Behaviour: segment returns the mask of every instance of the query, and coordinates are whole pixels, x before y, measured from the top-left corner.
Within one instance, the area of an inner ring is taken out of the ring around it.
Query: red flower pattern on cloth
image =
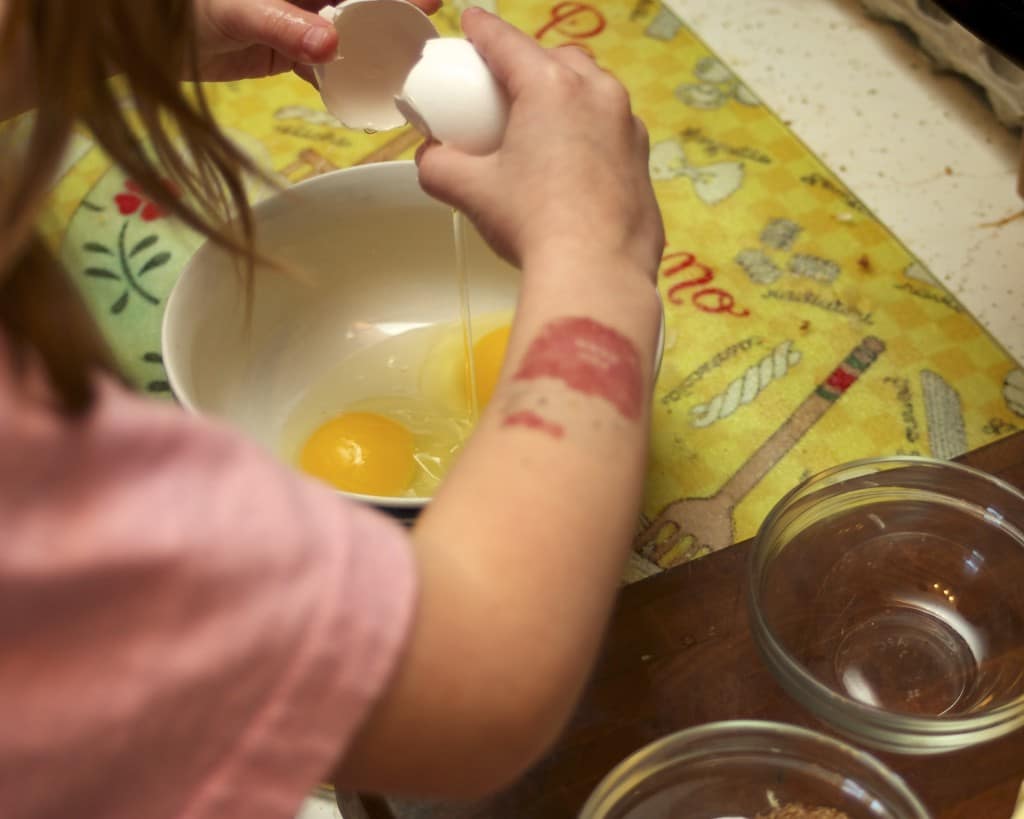
[[[165,210],[158,204],[145,196],[140,185],[130,178],[125,184],[125,191],[115,196],[114,200],[118,207],[121,214],[125,216],[130,216],[141,209],[140,215],[143,221],[150,222],[165,216]],[[169,181],[164,181],[168,189],[175,197],[179,195],[177,187]]]

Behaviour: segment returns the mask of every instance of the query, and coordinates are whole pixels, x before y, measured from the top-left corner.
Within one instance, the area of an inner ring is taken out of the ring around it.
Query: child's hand
[[[648,174],[649,141],[645,127],[631,112],[628,94],[620,83],[575,46],[546,50],[522,32],[479,9],[469,9],[463,16],[463,28],[507,92],[511,105],[508,127],[501,147],[489,156],[469,156],[439,144],[427,145],[418,156],[421,184],[430,194],[463,210],[498,252],[527,269],[546,269],[548,261],[571,262],[581,267],[598,258],[622,261],[628,269],[656,270],[664,242],[661,219]]]
[[[331,60],[337,45],[337,35],[333,25],[319,17],[314,11],[327,4],[322,0],[195,0],[195,5],[200,53],[200,79],[218,81],[262,77],[293,70],[306,80],[314,82],[311,65]],[[409,0],[430,14],[441,6],[441,0]]]
[[[626,89],[575,48],[545,50],[525,34],[478,9],[463,14],[463,27],[509,94],[510,120],[501,146],[489,156],[471,156],[441,145],[429,145],[419,154],[420,181],[431,194],[463,209],[498,250],[523,267],[507,354],[493,396],[449,474],[411,531],[419,581],[416,616],[402,661],[388,690],[342,761],[336,782],[350,789],[472,799],[506,786],[545,753],[573,712],[597,652],[635,530],[646,472],[653,370],[661,310],[654,282],[664,242],[661,218],[649,179],[647,131],[632,114]]]

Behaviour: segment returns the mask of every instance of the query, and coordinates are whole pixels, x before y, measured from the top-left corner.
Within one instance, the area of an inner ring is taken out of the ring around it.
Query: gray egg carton
[[[871,15],[905,24],[915,33],[923,49],[935,60],[939,67],[955,71],[971,79],[983,88],[998,118],[1009,127],[1020,128],[1024,125],[1024,70],[973,35],[930,0],[860,0]]]

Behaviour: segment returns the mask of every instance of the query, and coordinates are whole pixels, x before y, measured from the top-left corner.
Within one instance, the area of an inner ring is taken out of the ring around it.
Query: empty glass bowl
[[[671,735],[643,748],[622,762],[603,779],[586,803],[578,819],[769,819],[774,816],[800,816],[799,808],[818,809],[817,816],[827,815],[826,808],[834,812],[835,819],[927,819],[929,814],[903,781],[869,754],[818,733],[790,725],[758,721],[730,721],[707,724]]]
[[[822,472],[796,487],[775,506],[756,536],[749,565],[749,600],[753,634],[769,667],[789,694],[835,729],[868,746],[900,753],[923,754],[952,750],[998,737],[1024,724],[1024,494],[1008,484],[973,468],[927,458],[899,457],[854,462]]]

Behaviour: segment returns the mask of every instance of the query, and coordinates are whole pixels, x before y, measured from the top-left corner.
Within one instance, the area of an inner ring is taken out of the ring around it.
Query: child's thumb
[[[252,0],[248,2],[228,4],[222,7],[223,12],[217,22],[226,35],[242,44],[252,43],[268,46],[292,61],[300,63],[322,63],[330,59],[337,45],[337,36],[334,26],[328,21],[285,0]]]
[[[437,142],[427,141],[417,152],[416,160],[419,172],[420,185],[427,194],[444,203],[463,211],[476,212],[479,201],[486,196],[489,157],[473,156]]]

